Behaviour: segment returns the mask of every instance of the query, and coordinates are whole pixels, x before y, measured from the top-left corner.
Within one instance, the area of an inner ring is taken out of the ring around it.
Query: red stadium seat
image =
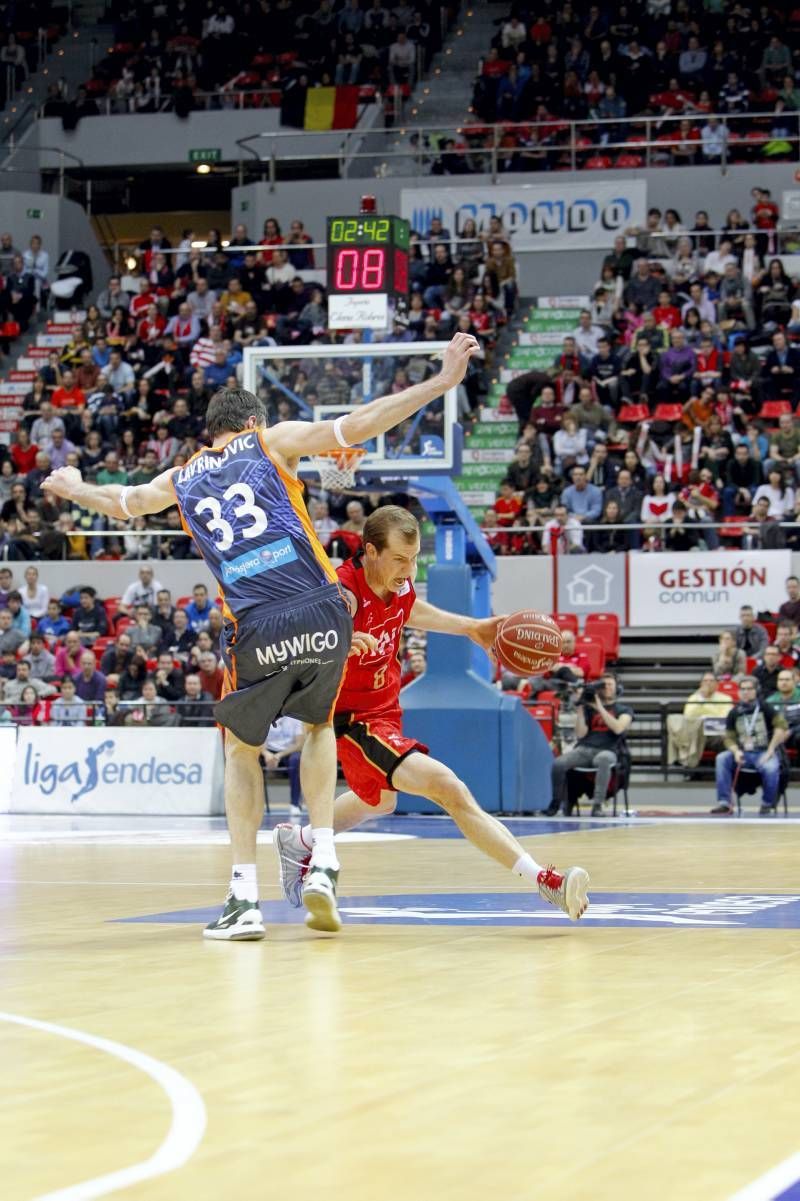
[[[733,680],[720,680],[717,684],[717,691],[721,692],[730,697],[734,702],[738,702],[739,698],[739,686],[737,682]]]
[[[653,413],[653,420],[660,421],[673,422],[680,421],[682,416],[682,405],[679,403],[668,403],[662,402],[657,405]]]
[[[644,161],[641,155],[624,152],[619,154],[614,165],[618,168],[639,169],[644,165]]]
[[[603,644],[591,637],[581,636],[576,639],[576,652],[585,654],[589,662],[589,679],[596,679],[601,676],[605,666],[605,652]]]
[[[758,417],[765,420],[778,419],[782,413],[792,413],[791,402],[782,400],[770,400],[763,403],[760,411]]]
[[[746,658],[746,674],[751,675],[757,663],[757,658],[753,656]]]
[[[648,405],[643,403],[633,404],[623,405],[619,411],[617,419],[620,424],[638,424],[648,420],[650,415]]]
[[[592,170],[606,170],[612,167],[612,160],[609,156],[603,155],[593,155],[586,160],[583,165],[585,169]]]
[[[614,661],[618,658],[620,646],[619,619],[615,613],[597,613],[588,615],[584,624],[584,636],[599,642],[603,645],[607,661]]]
[[[104,600],[103,604],[110,626],[112,626],[118,614],[121,597],[118,596],[114,597],[109,597]]]
[[[773,621],[763,620],[756,623],[764,628],[767,632],[770,643],[774,643],[777,631],[777,622]]]
[[[122,633],[126,630],[135,625],[135,621],[127,617],[123,616],[118,618],[115,626],[116,634],[118,635]]]
[[[553,703],[538,703],[526,706],[527,710],[533,719],[538,721],[548,741],[553,739],[556,716],[556,709]]]
[[[175,603],[177,608],[185,608],[192,602],[193,598],[192,596],[183,596],[179,597]]]
[[[570,613],[555,613],[551,616],[562,631],[568,630],[572,632],[577,636],[579,631],[579,621],[577,615]]]

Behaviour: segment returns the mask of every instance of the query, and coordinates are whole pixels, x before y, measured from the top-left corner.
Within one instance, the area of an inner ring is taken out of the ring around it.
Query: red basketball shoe
[[[539,894],[545,901],[566,913],[571,920],[578,921],[588,907],[587,891],[589,883],[588,873],[582,867],[570,867],[562,874],[550,865],[538,874]]]

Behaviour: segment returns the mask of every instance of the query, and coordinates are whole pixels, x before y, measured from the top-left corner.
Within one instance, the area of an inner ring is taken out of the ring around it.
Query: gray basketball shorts
[[[214,707],[216,720],[244,743],[258,747],[264,744],[270,725],[283,714],[313,725],[331,721],[352,638],[352,619],[338,586],[333,584],[302,594],[294,604],[251,609],[239,619],[237,627],[227,627],[222,655],[226,666],[226,693]]]

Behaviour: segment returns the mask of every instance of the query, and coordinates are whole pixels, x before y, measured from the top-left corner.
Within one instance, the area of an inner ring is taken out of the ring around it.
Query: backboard
[[[356,342],[344,345],[318,345],[286,347],[247,347],[244,352],[243,387],[259,394],[272,409],[283,398],[289,400],[301,420],[331,420],[371,400],[419,382],[435,374],[447,341],[399,342]],[[373,475],[451,474],[457,465],[460,442],[457,418],[457,389],[450,389],[396,429],[387,432],[369,443],[360,469]],[[301,474],[311,472],[310,464],[301,463]]]

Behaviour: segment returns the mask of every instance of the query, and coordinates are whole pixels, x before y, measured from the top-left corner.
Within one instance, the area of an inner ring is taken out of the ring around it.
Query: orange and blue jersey
[[[314,530],[304,502],[301,482],[280,466],[270,454],[259,430],[247,430],[231,435],[221,446],[199,450],[186,464],[173,473],[172,481],[185,531],[193,537],[202,557],[218,582],[225,604],[225,614],[235,620],[255,606],[290,606],[308,592],[336,582],[337,577]]]

